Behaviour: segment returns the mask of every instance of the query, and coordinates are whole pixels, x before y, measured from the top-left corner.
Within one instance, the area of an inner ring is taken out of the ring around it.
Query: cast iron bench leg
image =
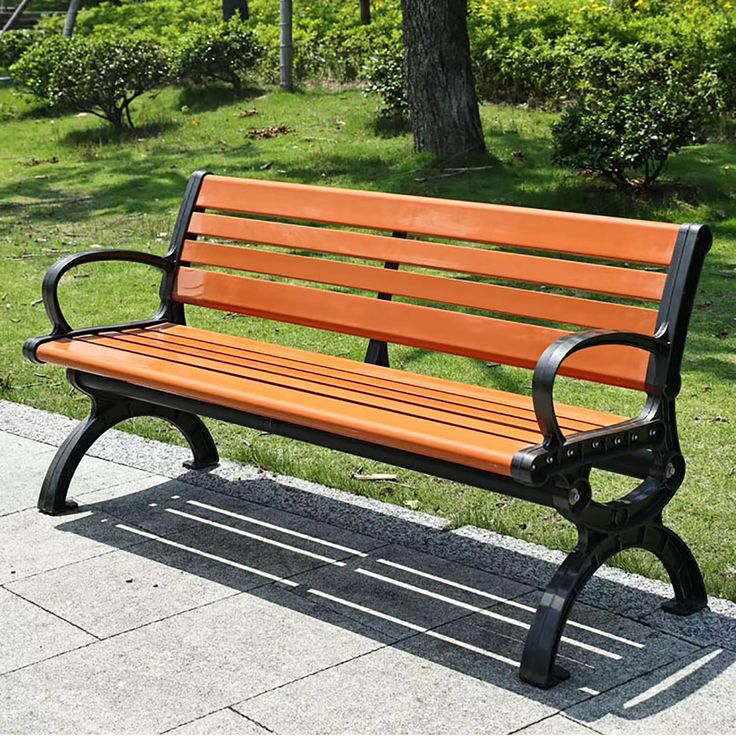
[[[80,423],[59,448],[46,474],[37,505],[42,512],[53,515],[74,509],[79,505],[67,496],[70,483],[79,463],[94,442],[106,431],[122,421],[135,417],[148,416],[161,418],[179,429],[187,441],[193,453],[193,460],[183,463],[188,469],[202,469],[215,466],[219,461],[217,449],[209,431],[200,418],[193,414],[137,400],[97,394],[90,394],[92,401],[92,409],[87,419]],[[70,375],[70,381],[75,385],[74,375]]]
[[[560,641],[567,618],[578,595],[589,579],[604,562],[624,549],[639,548],[652,552],[660,559],[668,573],[676,596],[662,605],[664,610],[680,615],[688,615],[704,608],[707,604],[706,591],[700,570],[689,548],[674,532],[657,521],[614,534],[579,530],[580,538],[577,547],[561,564],[542,596],[527,637],[522,659],[520,673],[521,679],[538,687],[546,689],[569,677],[569,673],[555,662]]]

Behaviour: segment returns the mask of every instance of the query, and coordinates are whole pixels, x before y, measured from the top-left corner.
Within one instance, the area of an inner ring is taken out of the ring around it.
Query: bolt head
[[[569,457],[573,457],[574,455],[575,454],[573,449],[569,449],[567,452],[567,456]]]
[[[676,469],[673,463],[668,463],[665,473],[666,473],[666,477],[668,480],[672,478],[676,473]]]
[[[622,444],[622,440],[620,437],[616,437],[614,440],[614,444],[616,445],[620,445]]]
[[[580,500],[580,494],[577,488],[574,488],[570,490],[568,499],[571,506],[576,505]]]
[[[551,465],[552,464],[554,463],[554,457],[550,455],[549,457],[548,455],[546,462]]]
[[[596,449],[600,447],[600,443],[601,444],[599,440],[595,440],[592,444],[592,447]]]
[[[656,429],[650,429],[649,431],[649,435],[650,437],[654,437],[657,433]]]

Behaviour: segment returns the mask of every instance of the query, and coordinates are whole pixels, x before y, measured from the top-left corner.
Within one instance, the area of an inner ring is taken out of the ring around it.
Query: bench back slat
[[[398,240],[389,236],[279,222],[274,222],[200,212],[193,212],[187,231],[194,235],[240,241],[328,254],[438,269],[515,281],[624,297],[658,301],[662,296],[666,275],[659,272],[478,248],[416,240]]]
[[[384,301],[358,295],[337,293],[321,289],[211,271],[183,266],[178,270],[173,297],[182,303],[238,312],[244,314],[408,345],[424,349],[450,353],[532,369],[544,349],[555,340],[568,333],[562,330],[400,302]],[[574,355],[563,367],[562,374],[629,388],[642,389],[649,357],[645,352],[629,348],[597,347]]]
[[[593,328],[628,330],[650,333],[655,329],[657,310],[491,284],[481,283],[420,273],[395,271],[377,267],[245,247],[230,246],[190,240],[185,242],[181,260],[186,262],[214,266],[298,280],[346,287],[371,292],[384,292],[399,296],[466,307],[491,312]]]
[[[679,227],[671,224],[525,208],[342,189],[331,189],[315,186],[209,175],[204,178],[197,200],[197,208],[211,209],[388,231],[398,231],[420,235],[470,241],[663,266],[669,265]]]

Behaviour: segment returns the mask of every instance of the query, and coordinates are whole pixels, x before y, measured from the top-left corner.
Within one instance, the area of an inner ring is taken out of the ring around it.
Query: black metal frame
[[[679,231],[660,306],[655,335],[594,330],[572,334],[553,343],[538,360],[533,379],[533,403],[545,442],[517,453],[510,478],[432,458],[219,406],[80,371],[68,370],[70,383],[91,397],[92,411],[60,448],[44,480],[38,506],[44,513],[57,514],[77,505],[67,499],[68,485],[82,456],[104,431],[127,418],[146,415],[160,417],[182,430],[195,456],[188,468],[208,468],[219,462],[215,445],[199,415],[251,427],[446,478],[554,508],[578,527],[579,543],[559,568],[544,593],[527,637],[520,670],[521,679],[546,689],[569,675],[554,663],[567,616],[583,585],[606,560],[622,550],[635,547],[650,551],[662,561],[672,581],[675,597],[663,606],[672,613],[686,615],[703,608],[708,603],[700,570],[686,544],[662,523],[662,511],[684,480],[685,464],[680,449],[675,418],[675,400],[680,388],[680,365],[699,275],[712,238],[709,229],[700,225],[683,225]],[[188,226],[205,172],[196,172],[189,181],[168,253],[163,257],[128,251],[97,251],[64,257],[50,268],[43,282],[44,305],[53,327],[49,336],[28,339],[23,350],[30,361],[39,362],[35,352],[41,343],[65,337],[172,322],[185,324],[184,307],[171,299],[177,270]],[[553,397],[554,381],[564,361],[578,351],[601,345],[628,345],[651,353],[646,381],[647,400],[639,418],[566,439],[556,418]],[[101,260],[120,260],[149,264],[163,271],[158,314],[146,321],[75,330],[66,322],[56,294],[61,277],[74,266]],[[609,470],[640,480],[632,492],[618,500],[604,503],[594,501],[589,479],[592,468]],[[389,363],[385,342],[371,341],[366,359],[379,364]]]

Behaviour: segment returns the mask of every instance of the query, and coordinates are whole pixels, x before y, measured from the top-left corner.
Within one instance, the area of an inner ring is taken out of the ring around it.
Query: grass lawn
[[[595,181],[561,170],[550,162],[549,114],[507,107],[483,106],[482,113],[490,155],[483,170],[448,177],[412,151],[410,135],[380,136],[373,125],[374,102],[355,90],[309,90],[289,96],[271,90],[237,102],[218,90],[198,94],[168,88],[134,109],[140,128],[120,140],[92,115],[53,117],[32,107],[8,88],[0,88],[0,392],[2,398],[82,418],[88,409],[88,399],[69,390],[62,369],[25,363],[20,353],[23,339],[49,331],[39,298],[42,274],[58,256],[93,247],[137,248],[163,254],[188,175],[201,167],[218,173],[685,222],[704,221],[715,227],[715,241],[699,293],[684,364],[684,387],[678,407],[682,442],[689,465],[685,484],[666,511],[666,521],[693,546],[711,593],[736,600],[736,360],[736,314],[733,283],[736,272],[736,143],[717,142],[688,149],[671,162],[662,192],[648,199],[631,200]],[[383,470],[377,463],[210,421],[223,456],[446,516],[454,525],[473,524],[562,549],[571,549],[575,537],[573,527],[550,510],[399,469],[397,483],[357,481],[353,473]],[[96,324],[146,316],[156,307],[157,274],[143,267],[100,264],[82,269],[61,286],[72,325]],[[191,324],[361,359],[366,341],[233,315],[188,311]],[[529,390],[528,372],[392,345],[391,358],[395,366],[514,391]],[[642,396],[562,379],[557,396],[562,400],[636,415]],[[648,554],[627,553],[615,561],[627,569],[662,578],[664,572]],[[180,443],[178,436],[156,422],[136,421],[129,428],[149,436]],[[249,129],[286,124],[293,132],[268,140],[249,140]],[[600,476],[601,493],[611,495],[632,485]]]

